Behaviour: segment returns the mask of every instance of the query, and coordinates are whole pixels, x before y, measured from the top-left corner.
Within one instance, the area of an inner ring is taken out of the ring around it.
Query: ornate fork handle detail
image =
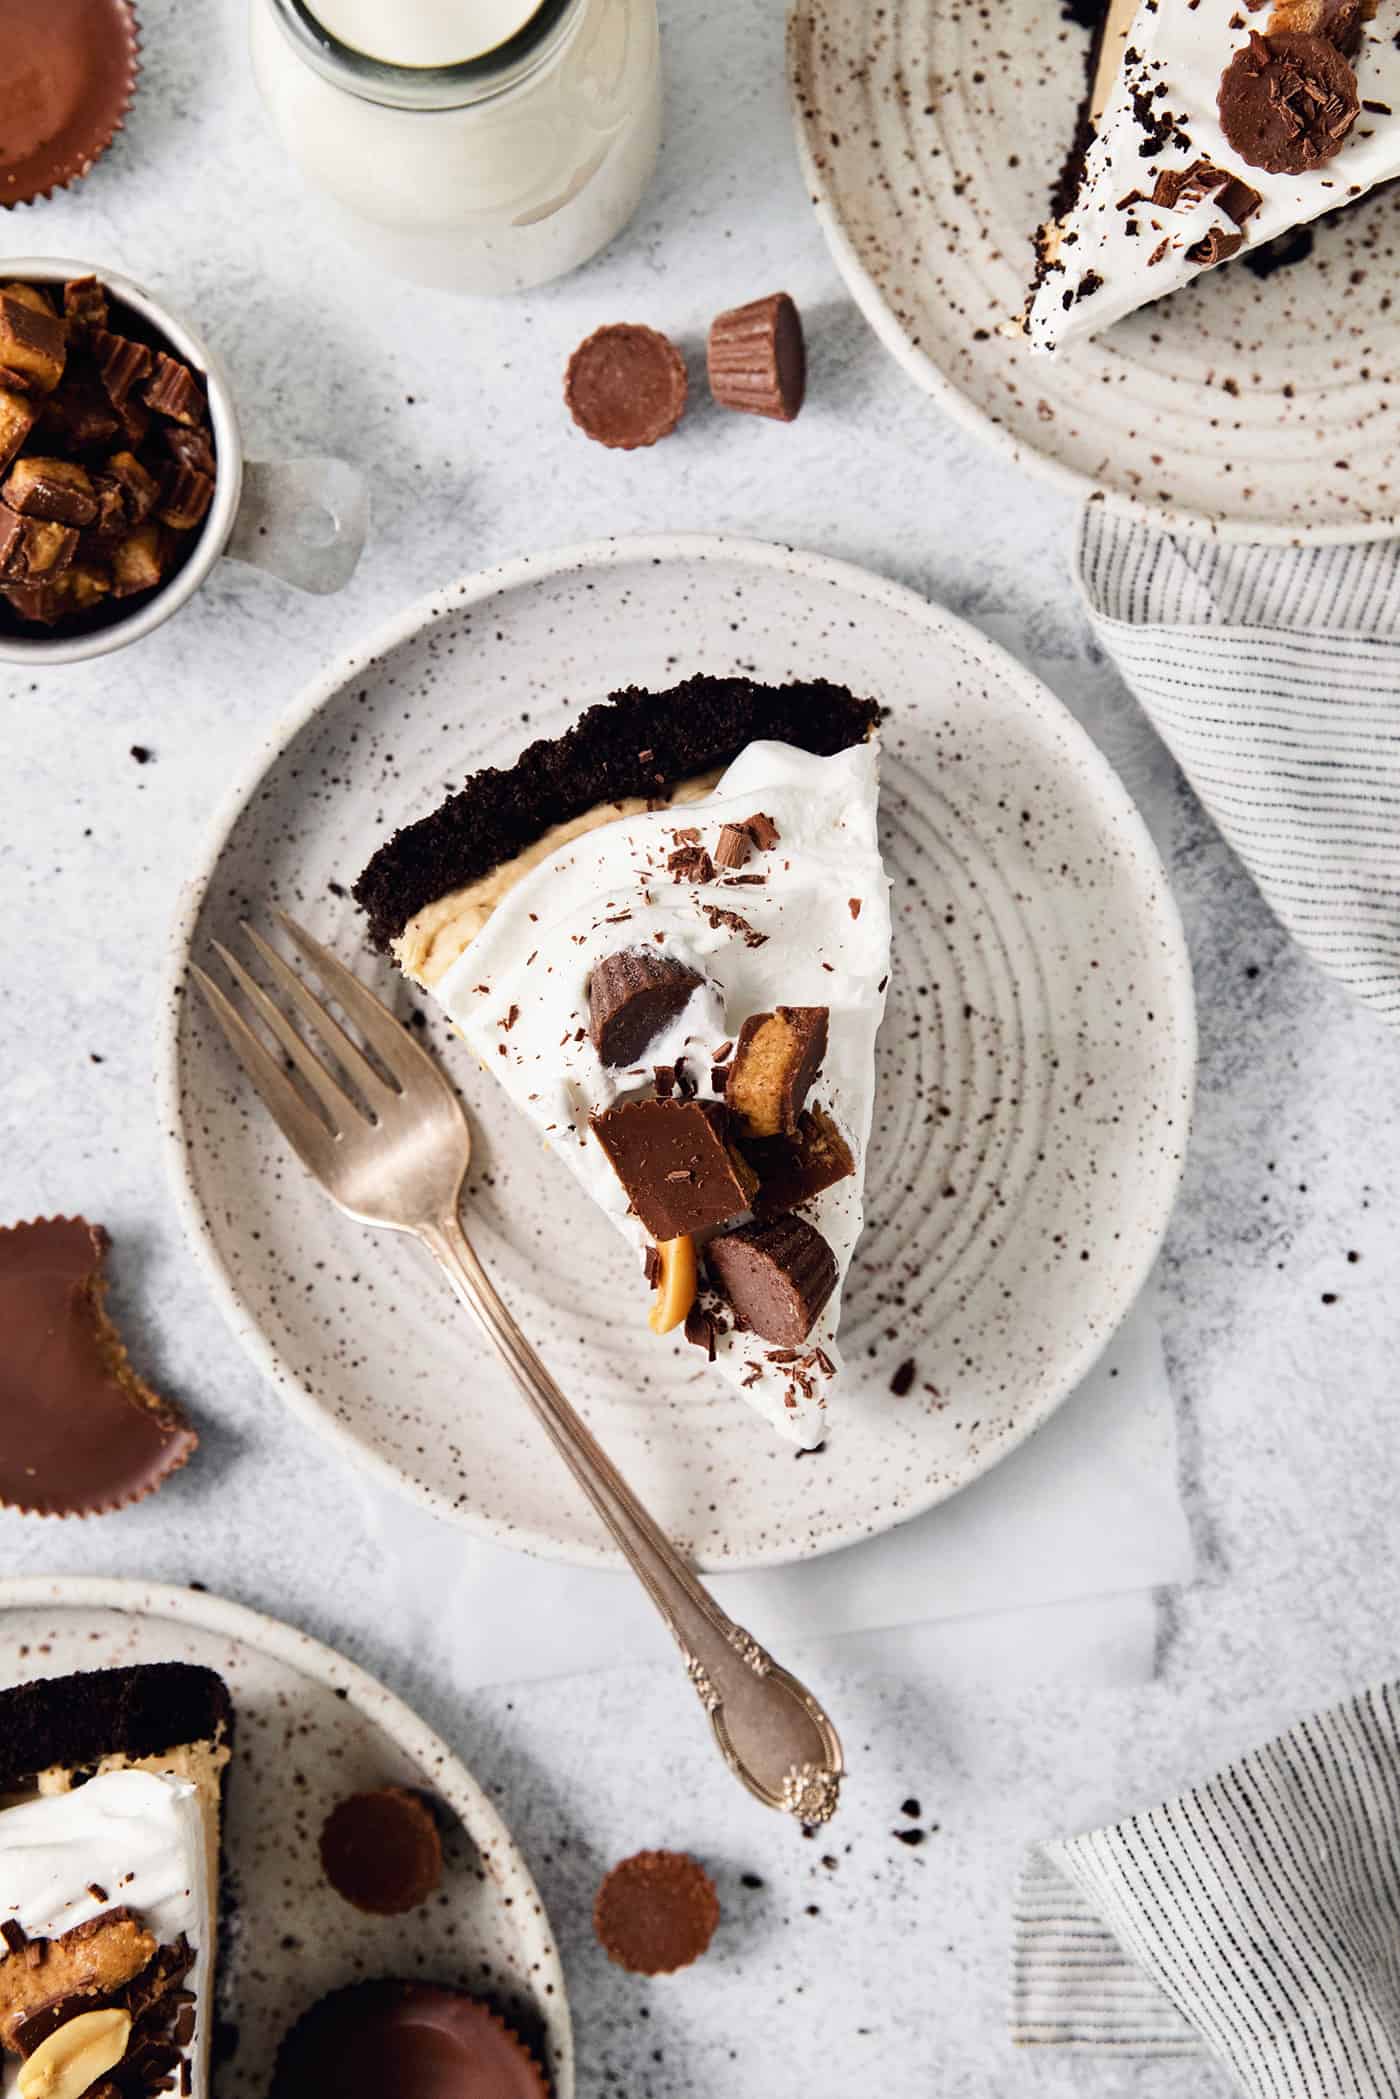
[[[811,1694],[723,1612],[639,1502],[552,1378],[494,1288],[454,1213],[417,1234],[443,1268],[462,1302],[500,1353],[545,1431],[671,1630],[728,1765],[759,1800],[810,1825],[827,1821],[836,1810],[844,1767],[840,1741],[831,1722]]]

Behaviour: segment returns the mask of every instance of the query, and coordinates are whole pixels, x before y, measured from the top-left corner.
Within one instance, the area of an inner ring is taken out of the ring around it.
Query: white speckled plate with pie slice
[[[1263,278],[1240,258],[1054,358],[1036,355],[1002,324],[1021,311],[1033,263],[1032,239],[1068,147],[1084,83],[1088,30],[1062,18],[1058,0],[1007,0],[993,9],[967,0],[796,0],[789,31],[789,64],[800,158],[820,221],[849,288],[878,334],[913,378],[964,424],[1024,465],[1166,527],[1262,542],[1365,540],[1400,531],[1400,302],[1394,295],[1400,248],[1400,185],[1389,185],[1312,228],[1309,254]]]
[[[505,1542],[587,1563],[610,1558],[599,1527],[507,1380],[417,1246],[343,1218],[290,1157],[186,983],[188,960],[277,902],[327,939],[407,1016],[424,1000],[368,947],[347,887],[392,828],[431,811],[466,775],[566,726],[583,706],[630,682],[662,690],[697,672],[744,672],[775,683],[823,675],[887,705],[881,839],[894,889],[894,957],[866,1189],[867,1226],[847,1285],[841,1339],[847,1361],[823,1450],[801,1456],[712,1374],[698,1349],[647,1331],[647,1296],[631,1251],[461,1042],[434,1018],[423,1023],[466,1097],[476,1133],[465,1219],[480,1252],[548,1361],[663,1525],[706,1567],[776,1564],[880,1532],[955,1492],[1022,1440],[1075,1387],[1130,1306],[1160,1243],[1181,1173],[1195,1064],[1192,989],[1178,917],[1150,835],[1106,760],[1057,699],[986,639],[909,591],[842,563],[752,541],[675,535],[612,541],[516,561],[433,594],[321,678],[255,762],[219,821],[175,927],[162,1063],[163,1107],[178,1198],[230,1319],[291,1405],[431,1506]],[[918,1379],[902,1397],[890,1380],[912,1358]]]
[[[218,1992],[222,2042],[216,2041],[214,2083],[221,2099],[264,2099],[283,2032],[316,1998],[346,1983],[390,1975],[447,1982],[487,1997],[530,2045],[551,2076],[554,2099],[573,2099],[574,2073],[571,2024],[560,1959],[534,1881],[497,1810],[453,1752],[384,1687],[322,1644],[279,1622],[202,1591],[110,1578],[33,1577],[0,1581],[0,1687],[78,1670],[166,1661],[198,1663],[216,1670],[227,1682],[237,1717],[223,1844],[227,1892]],[[421,1789],[437,1804],[444,1836],[444,1874],[439,1893],[407,1917],[375,1918],[350,1907],[325,1881],[317,1854],[320,1829],[331,1808],[348,1794],[388,1783]]]

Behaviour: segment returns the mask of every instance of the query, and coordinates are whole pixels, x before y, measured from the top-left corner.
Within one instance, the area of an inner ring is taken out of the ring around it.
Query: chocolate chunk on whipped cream
[[[829,1244],[811,1224],[790,1214],[765,1223],[741,1226],[712,1240],[706,1250],[706,1264],[715,1283],[734,1315],[756,1334],[782,1348],[801,1348],[837,1284],[837,1262]]]
[[[757,1187],[757,1176],[729,1140],[729,1117],[720,1104],[672,1096],[623,1102],[594,1117],[592,1128],[628,1196],[630,1207],[656,1242],[666,1242],[718,1226],[747,1212]]]
[[[644,947],[618,951],[600,959],[589,981],[590,1035],[602,1063],[619,1069],[640,1063],[650,1045],[677,1019],[703,981],[699,973],[677,957]]]

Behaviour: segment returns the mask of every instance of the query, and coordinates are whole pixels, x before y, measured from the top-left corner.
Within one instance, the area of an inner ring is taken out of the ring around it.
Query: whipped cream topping
[[[1265,32],[1268,18],[1236,0],[1141,0],[1127,34],[1121,71],[1089,149],[1076,201],[1049,235],[1053,259],[1035,290],[1026,317],[1032,347],[1049,352],[1098,333],[1134,310],[1179,288],[1212,264],[1188,252],[1208,236],[1243,236],[1242,254],[1353,199],[1400,173],[1400,0],[1381,0],[1352,61],[1363,109],[1337,154],[1323,165],[1294,174],[1270,174],[1245,162],[1225,138],[1216,105],[1222,73],[1253,31]],[[1212,192],[1167,209],[1127,198],[1150,197],[1159,173],[1186,170],[1199,159],[1238,177],[1261,195],[1260,207],[1239,228]],[[1154,126],[1168,113],[1175,121],[1158,144],[1145,126],[1143,112],[1150,108]]]
[[[133,1910],[163,1945],[185,1935],[195,1952],[195,1964],[185,1984],[197,1999],[195,2034],[188,2048],[195,2099],[206,2093],[214,1897],[210,1886],[202,1808],[195,1784],[172,1776],[131,1768],[106,1771],[67,1791],[45,1792],[0,1810],[0,1918],[16,1919],[28,1938],[53,1938],[117,1906]],[[0,2093],[13,2093],[19,2065],[7,2059],[0,2074]]]
[[[874,1049],[890,964],[889,892],[877,841],[878,751],[873,741],[824,759],[775,742],[754,742],[740,754],[708,797],[690,804],[627,816],[576,838],[530,871],[498,903],[490,919],[432,990],[464,1037],[641,1256],[649,1241],[588,1122],[594,1112],[651,1090],[653,1068],[684,1058],[702,1099],[719,1097],[712,1083],[713,1056],[750,1014],[783,1005],[829,1008],[829,1048],[809,1100],[831,1115],[851,1149],[857,1171],[802,1207],[837,1257],[838,1285],[804,1345],[801,1375],[769,1360],[772,1343],[729,1327],[716,1338],[716,1366],[768,1420],[805,1448],[824,1439],[827,1392],[841,1364],[835,1343],[845,1276],[862,1226],[862,1186],[874,1097]],[[639,946],[674,955],[705,979],[638,1069],[616,1072],[603,1066],[589,1036],[588,983],[595,965],[608,954]],[[724,823],[740,823],[760,811],[773,818],[778,843],[705,884],[677,880],[666,868],[678,829],[694,830],[712,857]],[[707,911],[738,914],[751,935],[707,917]],[[644,1323],[647,1299],[639,1278],[637,1316]]]

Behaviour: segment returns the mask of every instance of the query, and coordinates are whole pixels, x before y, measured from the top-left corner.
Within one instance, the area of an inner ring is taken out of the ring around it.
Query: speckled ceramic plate
[[[1178,919],[1148,833],[1105,760],[1059,702],[991,643],[912,593],[843,564],[757,543],[682,535],[611,542],[512,563],[434,594],[320,679],[254,764],[219,824],[176,929],[163,1084],[180,1200],[235,1325],[291,1403],[436,1508],[506,1541],[587,1562],[608,1556],[592,1515],[419,1248],[340,1217],[284,1150],[197,1000],[181,997],[188,957],[276,900],[329,940],[408,1013],[412,989],[370,953],[346,888],[391,827],[426,813],[473,768],[511,761],[528,737],[555,733],[609,688],[739,670],[773,681],[824,674],[888,705],[882,839],[895,889],[895,956],[867,1183],[867,1226],[847,1290],[842,1342],[848,1361],[824,1451],[798,1457],[682,1341],[651,1336],[633,1256],[462,1044],[433,1022],[429,1034],[463,1089],[477,1132],[466,1218],[476,1243],[540,1348],[660,1520],[704,1565],[762,1565],[824,1550],[888,1527],[955,1491],[1017,1443],[1073,1388],[1130,1305],[1160,1240],[1177,1185],[1187,1131],[1194,1045],[1191,988]],[[901,1398],[890,1380],[910,1357],[918,1375]]]
[[[317,1997],[344,1983],[392,1973],[458,1983],[490,1998],[546,2062],[556,2099],[573,2099],[574,2075],[570,2019],[560,1959],[533,1880],[498,1812],[458,1759],[403,1704],[362,1671],[306,1635],[233,1603],[190,1589],[103,1578],[64,1577],[0,1581],[0,1686],[81,1669],[175,1660],[208,1665],[226,1678],[238,1716],[224,1846],[231,1902],[220,1962],[220,2014],[237,2038],[214,2072],[219,2099],[264,2099],[282,2032]],[[440,1896],[406,1918],[376,1919],[354,1910],[329,1888],[320,1869],[317,1842],[325,1815],[348,1792],[395,1782],[426,1790],[443,1808],[445,1873]]]
[[[1342,540],[1390,536],[1400,522],[1400,302],[1393,298],[1400,230],[1400,186],[1392,185],[1315,228],[1311,255],[1263,280],[1238,260],[1052,360],[999,331],[1022,307],[1033,260],[1031,241],[1068,145],[1083,84],[1087,32],[1064,20],[1057,0],[1007,0],[991,9],[968,0],[797,0],[790,24],[790,66],[800,155],[819,218],[848,285],[877,332],[912,376],[960,420],[1023,464],[1172,528],[1206,530],[1255,541]]]

